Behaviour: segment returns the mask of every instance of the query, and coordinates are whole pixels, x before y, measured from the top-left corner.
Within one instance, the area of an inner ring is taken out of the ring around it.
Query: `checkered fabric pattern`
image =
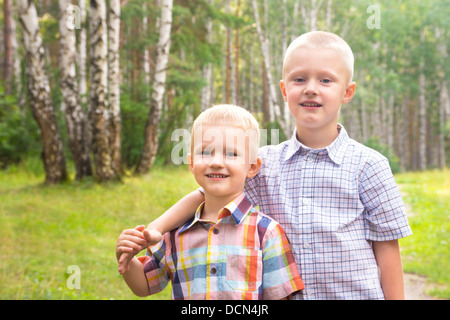
[[[328,147],[321,149],[311,149],[298,142],[295,131],[291,139],[276,146],[265,146],[259,150],[263,165],[257,176],[248,180],[245,192],[252,204],[279,222],[289,238],[296,262],[306,289],[295,295],[295,299],[384,299],[379,279],[378,270],[371,245],[371,241],[387,241],[401,238],[411,234],[402,200],[387,159],[377,152],[349,138],[343,126],[338,125],[339,137]]]
[[[161,242],[147,250],[147,256],[139,259],[143,264],[151,294],[161,291],[171,280],[172,284],[172,299],[219,300],[227,299],[248,300],[267,300],[284,298],[296,291],[303,289],[303,283],[298,272],[286,235],[280,225],[272,219],[254,209],[243,193],[220,211],[218,224],[200,218],[203,204],[199,207],[193,219],[180,228],[165,234]]]

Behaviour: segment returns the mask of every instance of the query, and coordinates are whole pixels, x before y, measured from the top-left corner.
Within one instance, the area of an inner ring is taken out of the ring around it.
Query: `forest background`
[[[353,138],[379,150],[389,158],[394,172],[438,168],[448,165],[450,150],[450,119],[448,46],[450,17],[450,1],[342,1],[204,0],[174,1],[150,0],[72,1],[52,1],[48,0],[22,1],[0,0],[4,12],[1,18],[0,51],[2,67],[0,93],[0,165],[3,169],[32,155],[42,155],[47,173],[46,181],[51,183],[66,179],[72,172],[78,178],[93,174],[100,181],[119,178],[124,172],[147,173],[154,163],[173,164],[172,153],[183,137],[172,136],[176,129],[188,128],[201,110],[215,103],[232,103],[244,106],[254,113],[267,133],[267,144],[273,139],[281,142],[292,134],[293,124],[279,90],[283,54],[290,41],[302,33],[312,30],[325,30],[337,33],[349,43],[355,54],[356,94],[352,102],[342,108],[340,120]],[[36,20],[30,12],[35,3]]]

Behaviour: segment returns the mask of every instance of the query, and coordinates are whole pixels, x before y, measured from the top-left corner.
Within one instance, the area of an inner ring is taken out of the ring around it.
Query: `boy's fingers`
[[[146,242],[144,239],[123,239],[118,245],[119,248],[123,247],[127,247],[133,249],[131,250],[136,251],[136,254],[140,252],[141,251],[143,246],[145,246]]]
[[[119,243],[121,245],[130,246],[134,248],[139,250],[139,251],[146,247],[147,242],[145,238],[142,235],[142,239],[141,237],[133,236],[126,236],[122,238]]]
[[[146,241],[151,245],[158,243],[160,240],[161,242],[162,237],[161,233],[160,233],[156,231],[150,231],[147,229],[146,228],[143,232],[143,234],[145,238]]]
[[[142,232],[145,228],[145,226],[143,225],[139,225],[135,227],[135,230]]]
[[[118,262],[119,266],[118,269],[120,274],[122,274],[125,272],[129,270],[129,264],[131,260],[133,257],[134,256],[128,253],[123,253],[120,258]]]

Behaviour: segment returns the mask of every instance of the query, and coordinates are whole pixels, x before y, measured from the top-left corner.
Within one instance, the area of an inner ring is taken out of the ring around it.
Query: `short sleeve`
[[[144,270],[145,276],[148,282],[150,294],[154,294],[159,292],[163,290],[167,285],[170,281],[166,266],[166,254],[165,256],[166,247],[165,236],[159,243],[147,249],[146,256],[138,258],[144,266]]]
[[[283,229],[278,223],[274,222],[274,227],[269,229],[266,233],[263,240],[263,300],[276,300],[284,298],[295,292],[303,289],[304,285],[296,265],[290,246],[289,242]]]
[[[379,156],[367,163],[361,174],[359,188],[360,198],[365,208],[366,234],[366,239],[370,241],[388,241],[402,238],[412,234],[407,218],[405,208],[398,188],[390,168],[388,160],[384,157]]]

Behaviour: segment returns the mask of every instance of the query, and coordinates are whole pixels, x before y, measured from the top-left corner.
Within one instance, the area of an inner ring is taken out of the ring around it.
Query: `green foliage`
[[[381,143],[378,138],[372,137],[374,138],[369,138],[364,144],[368,147],[373,149],[379,152],[385,156],[389,161],[389,164],[393,173],[399,173],[401,170],[399,159],[395,154],[395,152],[390,148],[388,146]]]
[[[429,281],[439,284],[429,293],[444,299],[450,299],[450,252],[449,248],[450,230],[450,170],[440,170],[399,174],[394,177],[405,194],[404,201],[410,205],[411,209],[409,220],[413,235],[400,240],[402,251],[404,271],[427,276]]]
[[[0,86],[0,169],[4,169],[11,164],[19,162],[32,152],[36,152],[39,147],[40,141],[39,133],[37,125],[28,112],[19,108],[14,97],[9,95],[5,95],[3,87]]]
[[[131,96],[125,93],[122,93],[120,98],[121,108],[122,127],[121,134],[121,153],[123,164],[129,168],[136,166],[140,158],[144,141],[144,136],[146,121],[148,117],[149,110],[149,106],[141,102],[134,101]]]

